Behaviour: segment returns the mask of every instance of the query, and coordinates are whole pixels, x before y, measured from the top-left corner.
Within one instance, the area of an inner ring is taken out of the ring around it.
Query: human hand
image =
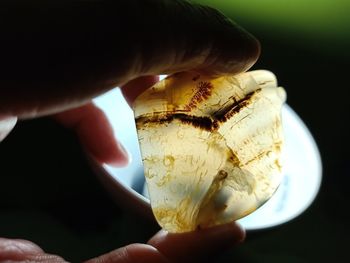
[[[194,262],[206,262],[218,253],[232,247],[244,239],[244,231],[237,225],[233,223],[199,231],[181,234],[170,234],[162,230],[149,240],[147,244],[132,244],[115,250],[90,260],[85,263],[138,263],[149,263]],[[66,262],[64,259],[56,255],[45,253],[38,245],[26,240],[13,240],[0,238],[0,262],[36,262],[55,263]]]
[[[65,126],[74,129],[82,143],[96,160],[118,166],[127,164],[127,156],[121,145],[115,140],[113,132],[104,114],[90,102],[92,98],[120,85],[128,101],[132,101],[139,94],[157,80],[157,75],[187,70],[196,70],[210,74],[232,74],[247,70],[256,60],[259,54],[259,45],[255,39],[214,10],[206,7],[195,6],[183,1],[150,0],[108,1],[55,1],[36,3],[29,3],[23,0],[0,4],[0,30],[3,40],[1,44],[0,113],[0,141],[4,138],[14,126],[17,119],[25,119],[51,115]],[[218,253],[227,245],[234,244],[243,237],[242,231],[233,224],[183,235],[170,235],[158,243],[159,235],[153,238],[149,243],[155,246],[135,245],[112,252],[113,260],[130,260],[126,257],[134,253],[155,256],[150,262],[157,262],[156,258],[166,257],[175,262],[178,256],[189,259],[194,251]],[[29,245],[30,249],[42,253],[36,246]],[[179,244],[178,250],[165,249],[173,246]],[[4,240],[11,243],[16,248],[16,241]],[[214,238],[215,233],[221,233]],[[212,249],[208,249],[209,243]]]

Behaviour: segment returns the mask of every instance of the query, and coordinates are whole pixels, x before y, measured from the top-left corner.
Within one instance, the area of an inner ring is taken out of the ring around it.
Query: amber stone
[[[281,108],[286,98],[285,90],[277,86],[276,78],[271,72],[261,70],[242,73],[237,75],[212,78],[193,72],[183,72],[169,76],[144,92],[136,99],[133,106],[145,175],[153,213],[161,227],[170,232],[185,232],[234,221],[251,213],[263,204],[273,195],[280,183],[282,175],[281,153],[283,145],[283,135],[281,119]]]

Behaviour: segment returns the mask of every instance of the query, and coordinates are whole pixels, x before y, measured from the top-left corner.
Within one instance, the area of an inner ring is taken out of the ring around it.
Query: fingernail
[[[2,141],[10,132],[14,127],[17,121],[17,117],[6,117],[0,116],[0,141]]]
[[[237,242],[243,242],[245,240],[246,236],[246,232],[244,227],[239,222],[235,222],[233,223],[237,226],[237,230],[241,232],[240,238],[237,239]]]
[[[128,163],[127,164],[131,163],[131,156],[129,152],[124,146],[123,144],[119,143],[119,148],[120,150],[123,154]]]
[[[118,157],[118,161],[113,164],[117,165],[118,167],[123,166],[127,166],[131,163],[132,159],[131,155],[123,145],[118,141],[118,147],[120,154]]]

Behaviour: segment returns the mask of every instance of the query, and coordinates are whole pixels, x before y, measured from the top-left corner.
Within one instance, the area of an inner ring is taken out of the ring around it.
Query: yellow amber
[[[281,108],[286,98],[285,91],[277,86],[276,78],[271,72],[259,70],[226,77],[212,78],[193,72],[183,72],[169,76],[144,92],[134,101],[134,112],[146,180],[153,212],[160,226],[170,232],[185,232],[233,221],[249,214],[266,202],[276,190],[281,180],[281,152],[283,144],[283,136],[281,120]]]

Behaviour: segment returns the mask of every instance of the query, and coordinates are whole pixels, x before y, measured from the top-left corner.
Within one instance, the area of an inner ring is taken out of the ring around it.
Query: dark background
[[[320,192],[316,200],[307,211],[293,221],[273,229],[256,232],[249,232],[245,243],[221,256],[217,262],[320,262],[326,261],[347,262],[350,241],[348,188],[350,181],[349,129],[348,125],[350,110],[348,93],[349,85],[350,34],[347,30],[350,25],[349,20],[343,15],[327,14],[327,8],[323,10],[326,21],[313,21],[314,31],[309,23],[304,29],[299,16],[290,18],[290,25],[276,22],[278,18],[272,22],[250,17],[239,8],[228,8],[226,2],[218,1],[218,7],[259,38],[262,45],[262,54],[254,69],[268,69],[275,73],[281,86],[286,88],[288,95],[288,104],[300,115],[311,131],[319,147],[323,163],[323,179]],[[144,242],[159,229],[154,223],[139,219],[130,213],[119,208],[104,189],[92,171],[74,135],[47,118],[20,122],[12,133],[0,144],[0,237],[29,239],[35,242],[48,252],[58,254],[74,262],[92,257],[132,242]],[[301,13],[307,13],[303,4]],[[344,1],[334,1],[333,4],[340,4]],[[331,20],[337,17],[342,21]],[[310,13],[314,6],[310,5]],[[284,11],[288,14],[288,6]],[[330,22],[334,25],[326,27]]]

